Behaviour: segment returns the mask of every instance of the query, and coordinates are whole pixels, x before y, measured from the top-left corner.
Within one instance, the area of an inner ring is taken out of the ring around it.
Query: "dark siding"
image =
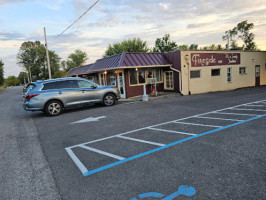
[[[135,86],[130,86],[129,83],[129,74],[127,69],[124,70],[125,74],[125,80],[126,94],[126,98],[130,98],[131,97],[143,95],[143,85]],[[162,92],[164,91],[164,87],[163,83],[159,83],[158,85],[157,83],[157,90],[158,92]],[[150,85],[146,85],[146,92],[147,94],[151,94],[152,92],[151,87]]]
[[[181,71],[181,53],[179,50],[177,51],[166,53],[164,54],[167,59],[171,64],[172,62],[172,67],[176,69]],[[176,92],[180,92],[179,89],[179,76],[178,72],[174,72],[174,91]]]

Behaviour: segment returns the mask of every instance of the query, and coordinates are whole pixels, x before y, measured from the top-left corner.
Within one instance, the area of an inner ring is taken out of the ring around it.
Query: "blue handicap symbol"
[[[180,185],[182,186],[179,186],[177,191],[168,196],[166,196],[160,193],[154,192],[144,193],[139,195],[140,200],[141,199],[148,198],[152,197],[159,198],[162,200],[173,200],[174,198],[179,196],[182,195],[189,197],[190,197],[196,194],[196,191],[194,187],[185,185]],[[133,198],[130,200],[138,200],[137,198]]]

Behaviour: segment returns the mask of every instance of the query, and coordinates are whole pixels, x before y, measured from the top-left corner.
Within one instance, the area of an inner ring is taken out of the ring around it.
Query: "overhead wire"
[[[83,14],[70,25],[63,31],[54,38],[54,40],[58,38],[59,37],[70,28],[79,20],[90,10],[100,1],[98,0],[94,3],[94,4],[89,7]]]

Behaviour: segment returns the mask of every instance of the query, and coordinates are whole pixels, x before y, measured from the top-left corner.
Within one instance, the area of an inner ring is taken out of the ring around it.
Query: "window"
[[[162,82],[162,76],[161,69],[158,69],[158,68],[154,70],[155,72],[155,77],[157,81],[158,82]]]
[[[227,68],[227,81],[229,82],[233,81],[231,79],[231,72],[232,68]]]
[[[112,72],[108,72],[110,73],[107,73],[107,85],[116,86],[116,74]]]
[[[147,69],[129,69],[130,85],[145,84],[147,83],[146,78],[156,78],[156,83],[161,82],[163,81],[162,76],[162,69],[158,68],[149,68]]]
[[[77,80],[70,80],[69,82],[68,80],[70,88],[79,88],[79,86]]]
[[[154,78],[154,70],[150,68],[148,69],[147,70],[147,78]]]
[[[93,83],[89,82],[90,81],[86,81],[80,80],[82,81],[78,81],[79,88],[92,88],[94,86]]]
[[[160,68],[156,68],[154,69],[150,68],[148,69],[147,70],[147,78],[156,78],[156,82],[159,83],[157,82],[162,82],[162,75],[161,70]]]
[[[105,81],[104,74],[102,73],[98,75],[100,76],[100,85],[105,85]]]
[[[145,69],[138,69],[138,78],[139,84],[143,84],[146,83],[145,73]]]
[[[246,67],[239,67],[239,74],[246,74]]]
[[[70,88],[69,82],[67,81],[60,81],[56,83],[56,85],[57,89],[61,89]]]
[[[196,70],[194,71],[190,71],[190,78],[200,78],[200,70]]]
[[[211,72],[211,76],[220,76],[220,69],[212,69]]]
[[[164,72],[165,79],[164,88],[166,90],[172,90],[174,89],[173,78],[173,72],[171,71],[166,71],[168,72]]]
[[[56,82],[51,82],[53,83],[48,83],[44,84],[44,88],[43,86],[42,90],[48,90],[57,89]]]
[[[134,69],[129,69],[130,83],[130,85],[138,84],[137,75],[137,71]]]

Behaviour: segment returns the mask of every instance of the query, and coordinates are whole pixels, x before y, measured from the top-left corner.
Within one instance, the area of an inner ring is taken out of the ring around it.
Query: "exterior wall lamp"
[[[186,63],[189,64],[189,55],[187,53],[185,56]]]

